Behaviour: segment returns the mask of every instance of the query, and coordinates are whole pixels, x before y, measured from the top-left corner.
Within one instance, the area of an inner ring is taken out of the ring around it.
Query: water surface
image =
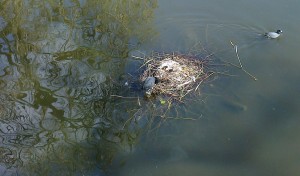
[[[300,25],[296,23],[299,11],[300,2],[294,0],[282,1],[229,1],[225,2],[216,0],[204,1],[191,0],[185,1],[104,1],[100,3],[95,1],[67,1],[60,3],[49,0],[41,3],[28,1],[17,1],[13,3],[3,0],[0,9],[0,140],[0,175],[170,175],[298,175],[300,142],[298,138],[300,78],[298,72],[300,64],[298,46],[300,36],[296,35]],[[255,81],[241,70],[232,66],[220,66],[213,68],[222,72],[201,86],[200,95],[188,97],[185,104],[175,104],[170,109],[154,100],[146,102],[137,80],[141,61],[130,56],[142,56],[153,51],[176,52],[204,51],[213,53],[212,59],[218,64],[227,62],[238,64],[235,51],[229,41],[237,45],[243,67],[258,79]],[[261,33],[281,29],[285,32],[278,40],[265,39]]]

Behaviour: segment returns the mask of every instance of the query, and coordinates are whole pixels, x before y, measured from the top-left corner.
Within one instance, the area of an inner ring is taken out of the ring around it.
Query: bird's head
[[[278,30],[277,29],[276,33],[280,34],[284,32],[282,30]]]

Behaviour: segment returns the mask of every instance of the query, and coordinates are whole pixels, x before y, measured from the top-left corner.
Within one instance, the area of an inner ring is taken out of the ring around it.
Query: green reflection
[[[68,0],[64,1],[0,0],[0,20],[4,19],[0,24],[0,84],[1,90],[0,115],[0,165],[11,171],[10,169],[17,169],[19,173],[31,175],[57,175],[58,171],[61,175],[88,174],[95,172],[103,172],[109,166],[117,152],[129,150],[136,141],[141,129],[137,124],[123,126],[130,114],[126,110],[135,108],[137,104],[132,104],[123,109],[116,105],[116,101],[112,99],[110,95],[119,92],[121,87],[116,80],[122,75],[128,53],[154,34],[152,24],[153,12],[157,5],[157,1],[143,0],[131,0],[113,1],[109,0],[95,1],[80,1]]]
[[[101,2],[95,1],[25,1],[21,0],[13,1],[9,1],[1,0],[1,15],[7,23],[1,33],[3,38],[9,34],[13,34],[14,39],[14,47],[11,46],[11,52],[23,55],[31,51],[42,50],[65,57],[80,53],[83,55],[92,54],[97,55],[102,54],[106,56],[125,57],[129,48],[137,43],[145,40],[151,36],[148,35],[153,34],[153,29],[151,26],[151,21],[153,17],[153,10],[157,5],[157,1],[143,1],[139,0],[131,1],[127,0],[121,1],[102,0]],[[62,41],[55,41],[55,37],[62,37]],[[44,49],[46,45],[49,49]],[[54,42],[58,44],[49,44]],[[66,30],[61,30],[63,28]]]

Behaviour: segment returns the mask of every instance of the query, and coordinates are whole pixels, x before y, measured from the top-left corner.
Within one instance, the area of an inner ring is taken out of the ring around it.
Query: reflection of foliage
[[[107,48],[116,47],[126,47],[128,43],[123,43],[129,41],[129,37],[135,36],[141,39],[147,32],[148,34],[151,27],[146,25],[141,25],[153,18],[152,17],[153,9],[156,5],[155,1],[114,1],[106,0],[102,2],[101,6],[93,1],[89,1],[86,5],[90,8],[85,8],[89,10],[87,11],[83,10],[82,13],[90,16],[95,17],[96,20],[85,20],[84,22],[88,30],[86,30],[86,35],[91,37],[95,40],[102,41],[107,41],[106,45]],[[106,9],[110,9],[109,11]]]
[[[6,95],[0,97],[0,159],[0,164],[4,164],[8,167],[17,167],[28,166],[25,171],[51,175],[51,171],[60,168],[67,174],[78,173],[86,174],[86,169],[94,168],[100,165],[101,169],[105,168],[111,161],[120,148],[125,148],[134,144],[140,129],[131,130],[124,127],[126,112],[116,107],[110,97],[112,93],[118,91],[114,81],[122,72],[125,62],[124,58],[133,45],[146,39],[152,32],[151,21],[157,4],[156,0],[131,0],[71,1],[50,0],[44,1],[0,0],[0,19],[5,21],[0,28],[0,79],[1,94]]]
[[[36,73],[42,74],[35,78],[40,81],[33,86],[33,90],[26,92],[25,96],[20,96],[12,93],[6,96],[1,96],[0,99],[7,104],[0,103],[1,115],[4,115],[0,119],[0,148],[6,151],[11,151],[14,153],[9,156],[12,160],[1,160],[0,164],[4,164],[8,167],[19,167],[23,166],[24,172],[31,172],[44,174],[47,173],[51,175],[52,171],[58,168],[62,170],[64,174],[71,174],[76,172],[89,173],[85,171],[100,165],[101,169],[105,169],[112,161],[116,153],[121,149],[127,151],[135,142],[140,132],[138,128],[135,129],[123,128],[127,115],[125,111],[114,105],[116,103],[110,99],[110,94],[116,93],[117,89],[112,82],[101,71],[89,73],[88,67],[81,62],[73,62],[69,65],[61,62],[55,64],[45,63],[43,65],[40,57],[40,63],[38,67],[41,70]],[[59,73],[63,70],[68,70],[68,73]],[[18,92],[17,86],[12,92]],[[2,157],[7,157],[6,153]],[[20,158],[16,157],[20,154]],[[49,162],[53,164],[48,165]]]
[[[125,56],[130,40],[138,39],[142,39],[149,34],[152,28],[149,23],[153,16],[153,9],[157,6],[157,2],[152,0],[140,0],[130,1],[132,0],[119,1],[115,0],[89,1],[82,3],[78,1],[65,2],[52,0],[46,1],[32,1],[26,2],[21,0],[11,1],[1,0],[0,14],[8,23],[3,31],[4,36],[10,33],[14,34],[15,42],[18,42],[16,50],[21,53],[26,53],[34,48],[39,48],[34,43],[45,38],[47,34],[49,23],[58,22],[66,24],[70,29],[69,35],[66,42],[70,42],[72,40],[76,40],[79,46],[89,47],[92,45],[95,50],[106,51],[106,54],[116,56],[120,55]]]

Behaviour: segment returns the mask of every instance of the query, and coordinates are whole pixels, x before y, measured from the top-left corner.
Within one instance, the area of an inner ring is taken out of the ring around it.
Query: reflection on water
[[[0,102],[0,175],[66,175],[81,174],[98,175],[105,171],[117,152],[121,149],[125,151],[130,149],[142,129],[136,125],[130,124],[137,127],[128,129],[130,125],[124,125],[129,116],[125,109],[119,109],[116,105],[117,100],[110,97],[122,88],[117,81],[122,74],[129,52],[137,47],[139,43],[148,39],[154,31],[151,25],[153,11],[156,7],[156,1],[50,1],[11,1],[1,0],[0,15],[0,85],[1,89]],[[138,106],[134,104],[126,107],[130,110]]]

